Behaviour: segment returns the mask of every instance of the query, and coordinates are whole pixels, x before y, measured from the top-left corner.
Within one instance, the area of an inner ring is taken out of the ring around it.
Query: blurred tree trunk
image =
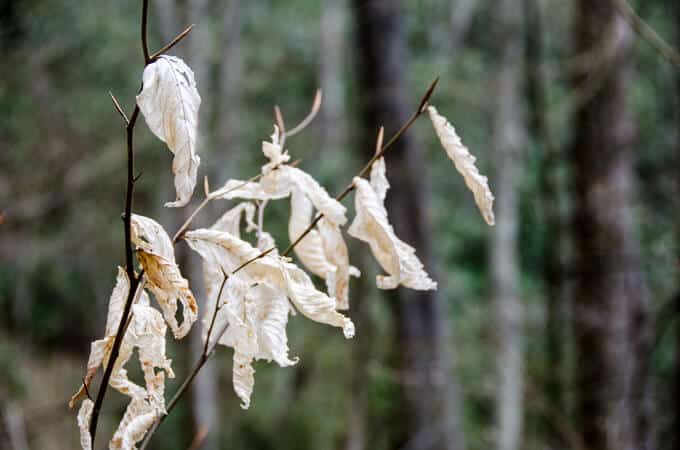
[[[461,47],[473,21],[475,12],[480,5],[480,2],[476,0],[455,0],[450,2],[449,17],[450,32],[448,46],[447,48],[449,55],[454,55]]]
[[[648,304],[646,288],[639,261],[639,244],[635,234],[632,202],[634,173],[631,147],[636,131],[627,106],[627,94],[631,88],[632,66],[632,32],[609,1],[577,0],[576,5],[575,30],[576,54],[582,54],[595,48],[606,38],[609,42],[576,79],[576,88],[581,89],[595,79],[600,82],[592,95],[579,105],[575,118],[575,141],[571,151],[574,179],[574,218],[573,229],[576,257],[574,295],[574,326],[577,354],[576,358],[577,405],[586,447],[593,450],[642,450],[650,448],[648,381],[646,375],[649,341]]]
[[[226,159],[235,153],[234,147],[239,145],[239,131],[240,101],[239,96],[243,64],[241,30],[241,0],[229,0],[222,11],[221,24],[221,45],[222,51],[219,70],[219,90],[220,94],[217,120],[218,130],[217,142],[219,167],[227,167]],[[222,178],[227,174],[217,174]]]
[[[424,292],[405,289],[399,289],[390,293],[389,300],[394,313],[396,338],[394,348],[399,370],[400,395],[395,400],[388,420],[391,433],[389,447],[415,449],[461,449],[462,441],[454,407],[454,381],[449,369],[449,361],[447,357],[445,325],[446,312],[435,290]],[[408,58],[399,1],[369,0],[353,0],[357,35],[362,134],[361,153],[366,159],[373,154],[378,127],[384,124],[388,137],[404,122],[416,103],[408,101],[405,68]],[[388,210],[397,234],[405,241],[415,247],[427,267],[431,267],[427,190],[424,182],[426,177],[421,146],[415,145],[411,133],[407,133],[386,155],[388,170],[392,188],[388,196]]]
[[[674,314],[675,348],[675,373],[673,385],[673,397],[675,401],[669,402],[673,406],[670,436],[670,450],[680,450],[680,408],[677,406],[680,405],[680,285],[673,301],[675,305],[672,312]],[[680,211],[680,202],[677,201],[680,197],[680,72],[675,72],[675,82],[676,86],[675,101],[675,118],[676,122],[675,137],[675,155],[676,161],[675,168],[676,182],[676,211]],[[675,36],[675,44],[676,48],[680,48],[680,2],[674,2]],[[676,239],[680,241],[680,213],[676,217]],[[680,258],[680,252],[676,257],[676,265]]]
[[[497,342],[497,385],[496,400],[497,450],[518,450],[520,446],[523,417],[523,334],[523,308],[518,287],[520,276],[517,240],[519,216],[518,193],[521,151],[525,140],[525,131],[523,121],[522,89],[523,33],[523,8],[514,0],[498,0],[495,7],[496,48],[493,55],[497,61],[494,91],[495,104],[493,113],[491,131],[497,222],[492,230],[490,249],[491,280],[493,292],[494,325]]]
[[[565,338],[566,308],[564,294],[564,267],[562,254],[564,250],[565,235],[564,224],[561,212],[563,186],[559,182],[557,172],[563,161],[562,152],[554,138],[549,122],[548,85],[543,66],[545,59],[543,18],[539,0],[524,0],[527,20],[526,46],[527,74],[527,93],[530,115],[530,129],[542,154],[539,181],[542,219],[545,232],[543,240],[543,278],[546,303],[546,373],[543,388],[549,407],[564,411],[565,405],[563,393],[566,387],[564,381],[566,353],[562,342]],[[555,424],[545,419],[549,443],[554,448],[564,447],[564,443]]]
[[[343,80],[344,66],[346,7],[344,0],[324,0],[321,15],[319,74],[320,85],[323,92],[323,105],[319,115],[322,132],[322,152],[333,154],[340,151],[346,142],[347,128],[345,117],[345,100]],[[321,154],[319,161],[325,156]]]

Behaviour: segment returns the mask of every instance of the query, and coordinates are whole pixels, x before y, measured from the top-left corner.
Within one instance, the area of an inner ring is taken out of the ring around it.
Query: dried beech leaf
[[[211,229],[228,232],[240,238],[240,229],[242,220],[244,218],[247,226],[246,231],[252,231],[258,228],[254,221],[255,209],[256,209],[254,204],[249,202],[243,202],[225,212],[211,227]]]
[[[494,225],[495,221],[493,209],[493,205],[494,197],[488,185],[488,179],[480,174],[475,164],[476,159],[463,144],[451,123],[443,116],[439,114],[434,106],[428,106],[429,115],[437,135],[448,156],[453,162],[457,170],[463,177],[468,188],[472,191],[476,203],[485,221],[490,225]]]
[[[311,230],[295,247],[295,253],[306,268],[314,274],[326,280],[329,295],[337,300],[337,309],[348,309],[349,275],[359,276],[360,272],[355,268],[349,265],[349,257],[346,245],[339,227],[324,217],[319,222],[316,229]],[[291,198],[291,214],[289,224],[289,235],[291,242],[295,242],[300,235],[308,228],[312,220],[313,206],[310,200],[298,189],[294,189]]]
[[[167,143],[169,150],[174,154],[173,169],[175,176],[175,186],[177,198],[175,202],[166,203],[166,207],[178,207],[186,205],[191,198],[196,184],[197,170],[201,160],[196,153],[198,120],[198,110],[202,99],[197,90],[193,72],[181,59],[173,56],[160,56],[155,62],[146,66],[143,75],[143,87],[137,98],[137,103],[150,129],[158,138]]]
[[[379,275],[376,280],[378,288],[385,289],[394,289],[400,284],[406,287],[419,290],[427,290],[436,289],[437,284],[433,282],[424,270],[423,265],[415,253],[415,249],[402,241],[397,237],[388,219],[387,212],[379,195],[368,181],[355,176],[354,183],[356,190],[355,204],[356,208],[356,216],[348,231],[350,235],[369,244],[373,254],[376,259],[389,276]],[[381,163],[372,175],[372,179],[384,178],[384,164]]]
[[[316,229],[312,229],[294,248],[295,253],[306,268],[314,274],[325,279],[328,273],[335,271],[336,267],[329,262],[324,250],[320,234]],[[311,202],[305,194],[296,189],[292,192],[291,199],[291,209],[288,229],[290,242],[295,242],[299,237],[308,227],[312,223],[313,206]]]
[[[156,222],[150,218],[132,214],[132,240],[138,250],[137,257],[145,271],[149,289],[154,295],[160,306],[166,320],[176,338],[180,339],[186,335],[197,318],[197,305],[194,297],[188,286],[188,281],[183,278],[175,261],[173,245],[165,230]],[[179,325],[176,317],[178,301],[183,305],[183,322]]]
[[[130,288],[130,284],[124,268],[118,267],[116,284],[110,297],[104,338],[92,342],[91,347],[90,354],[87,365],[87,371],[83,382],[88,386],[100,367],[107,360],[112,348],[128,294]],[[81,385],[80,389],[73,395],[69,402],[69,407],[73,408],[77,402],[86,395],[86,390],[85,386]]]
[[[315,289],[310,278],[298,267],[283,258],[269,254],[254,261],[226,281],[216,322],[228,327],[218,343],[234,348],[233,384],[235,390],[242,402],[242,407],[248,407],[254,382],[254,371],[250,362],[259,359],[273,360],[282,366],[294,365],[298,360],[289,358],[286,331],[288,315],[293,312],[289,300],[306,316],[313,320],[343,328],[346,337],[353,337],[354,327],[351,320],[336,312],[336,300]],[[200,229],[186,233],[185,237],[190,247],[200,254],[206,266],[214,266],[228,274],[244,262],[260,254],[259,250],[232,234],[214,230]]]
[[[118,428],[114,434],[109,447],[110,450],[136,450],[136,443],[142,440],[144,436],[156,420],[160,416],[160,412],[148,402],[142,399],[133,399],[129,404],[121,421]]]
[[[369,181],[379,200],[384,203],[388,189],[389,191],[390,185],[386,175],[386,167],[384,158],[380,158],[374,162],[371,168]]]
[[[94,403],[90,399],[86,399],[82,403],[77,416],[77,421],[80,434],[80,441],[82,450],[92,450],[92,443],[89,429]]]

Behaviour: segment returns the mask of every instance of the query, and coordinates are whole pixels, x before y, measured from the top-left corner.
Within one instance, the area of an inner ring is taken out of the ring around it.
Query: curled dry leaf
[[[124,418],[110,448],[135,449],[134,444],[140,440],[148,426],[141,432],[139,428],[141,409],[145,415],[152,414],[154,419],[165,413],[164,386],[165,376],[174,377],[170,360],[166,358],[166,343],[165,338],[167,327],[161,313],[150,306],[148,295],[142,290],[131,310],[128,327],[121,344],[118,357],[115,361],[109,383],[114,388],[132,399]],[[117,281],[110,299],[105,337],[92,343],[85,383],[89,382],[100,366],[105,367],[108,363],[119,323],[121,319],[124,303],[127,298],[130,286],[126,272],[119,267]],[[93,405],[91,400],[85,399],[78,414],[78,423],[81,430],[81,446],[85,449],[91,448],[88,428]],[[125,366],[132,356],[136,348],[146,387],[140,386],[129,380]],[[82,387],[71,399],[71,406],[84,395]]]
[[[110,442],[109,450],[136,450],[136,444],[141,441],[146,433],[160,415],[159,410],[155,408],[148,402],[142,399],[133,399],[129,404],[121,421]]]
[[[389,276],[379,275],[376,280],[378,287],[382,289],[393,289],[400,285],[419,290],[427,290],[436,289],[437,285],[424,270],[423,265],[415,253],[415,249],[399,239],[396,235],[388,219],[387,213],[382,200],[386,191],[386,183],[384,162],[379,160],[371,175],[371,182],[358,177],[353,178],[356,189],[355,204],[356,208],[356,216],[348,231],[350,235],[369,244],[373,254],[376,259]],[[377,192],[373,186],[378,186]]]
[[[137,248],[137,257],[145,271],[148,282],[149,289],[154,295],[160,306],[164,316],[174,335],[178,339],[183,338],[189,331],[197,316],[197,305],[194,297],[189,288],[187,279],[183,278],[175,261],[173,245],[165,230],[156,222],[150,218],[133,214],[131,219],[132,231],[132,240]],[[178,324],[177,316],[178,301],[182,304],[183,323]]]
[[[218,320],[228,328],[218,343],[234,348],[234,388],[244,407],[248,407],[254,381],[251,363],[254,359],[274,360],[281,366],[293,365],[297,360],[288,358],[286,327],[289,313],[293,313],[289,300],[305,316],[315,321],[343,328],[346,337],[353,337],[354,327],[351,320],[337,312],[335,300],[315,288],[310,278],[299,268],[283,258],[271,254],[255,260],[235,274],[231,274],[225,284],[221,301],[223,306],[218,315]],[[259,255],[260,251],[232,234],[210,229],[201,229],[187,232],[185,237],[190,247],[200,254],[206,266],[215,267],[228,274],[241,264]]]
[[[105,359],[107,359],[111,351],[122,315],[125,302],[126,302],[130,286],[126,272],[123,268],[119,267],[115,286],[110,297],[104,338],[92,342],[84,383],[76,393],[72,397],[69,402],[69,407],[73,408],[77,402],[83,398],[86,394],[87,386],[89,386],[92,379]]]
[[[317,227],[309,232],[295,247],[295,253],[306,268],[314,274],[326,280],[329,296],[337,298],[337,309],[349,309],[349,276],[360,276],[360,271],[349,264],[349,257],[347,248],[339,226],[323,217],[318,223]],[[291,197],[291,214],[289,224],[289,237],[292,243],[308,228],[312,221],[313,207],[312,203],[305,194],[294,188]]]
[[[457,170],[463,177],[468,188],[472,191],[476,203],[485,221],[490,225],[494,225],[495,221],[493,206],[494,197],[488,185],[488,179],[480,174],[475,164],[476,159],[463,144],[451,123],[443,116],[439,114],[434,106],[428,106],[429,115],[437,135],[448,156],[453,162]]]
[[[192,196],[196,184],[197,170],[201,160],[196,152],[198,120],[198,110],[202,99],[197,90],[193,72],[181,59],[173,56],[160,56],[154,63],[147,65],[144,71],[142,91],[137,97],[137,103],[150,129],[158,138],[167,143],[169,150],[174,154],[173,169],[175,176],[176,202],[165,203],[167,207],[178,207],[186,205]]]

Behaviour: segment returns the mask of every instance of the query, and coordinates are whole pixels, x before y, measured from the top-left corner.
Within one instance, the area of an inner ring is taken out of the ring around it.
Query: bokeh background
[[[435,75],[442,77],[431,102],[454,123],[496,193],[496,227],[486,227],[462,181],[440,147],[426,117],[421,118],[386,159],[393,188],[387,202],[398,234],[417,248],[440,287],[436,293],[380,292],[373,285],[377,267],[366,247],[352,241],[352,260],[365,274],[352,284],[350,315],[357,325],[357,338],[346,342],[339,331],[295,317],[289,322],[290,352],[302,361],[286,369],[258,361],[251,409],[242,411],[231,386],[231,349],[221,349],[154,438],[152,449],[187,449],[200,430],[208,430],[202,449],[482,450],[557,449],[624,450],[680,448],[680,329],[675,319],[680,311],[678,267],[680,154],[680,69],[628,26],[626,3],[619,0],[257,0],[152,0],[149,19],[150,47],[157,49],[190,23],[197,24],[191,35],[169,53],[183,57],[195,71],[201,96],[200,177],[209,176],[212,185],[257,174],[263,161],[259,145],[272,131],[276,103],[290,125],[305,117],[318,86],[325,96],[319,116],[305,132],[288,140],[289,152],[332,193],[340,191],[371,155],[380,124],[389,137],[410,113]],[[122,213],[126,178],[124,128],[109,99],[110,90],[130,112],[141,80],[143,62],[139,40],[141,1],[3,0],[0,11],[0,448],[11,450],[79,448],[75,414],[66,404],[83,377],[90,342],[101,335],[117,265],[124,263]],[[134,209],[175,231],[192,208],[164,209],[162,203],[174,199],[170,154],[140,120],[136,133],[139,171]],[[675,0],[632,1],[630,6],[673,46],[680,47],[680,4]],[[197,326],[188,338],[168,345],[177,379],[168,384],[169,397],[201,352]],[[264,222],[280,244],[287,245],[288,202],[271,203]],[[125,407],[125,397],[109,391],[99,437],[110,437]],[[177,254],[201,305],[201,262],[180,243]],[[210,224],[231,203],[216,200],[196,219],[196,226]],[[199,183],[193,205],[203,199]]]

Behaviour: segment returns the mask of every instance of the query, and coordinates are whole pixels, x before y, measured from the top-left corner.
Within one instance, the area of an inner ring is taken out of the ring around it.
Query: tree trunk
[[[243,65],[241,34],[241,0],[229,0],[223,9],[221,21],[221,44],[222,51],[219,74],[219,105],[217,121],[218,127],[217,143],[220,151],[217,157],[220,167],[227,167],[226,161],[229,156],[235,154],[235,149],[239,144],[239,129],[240,103],[239,94]],[[227,174],[217,174],[222,177]]]
[[[210,0],[188,0],[185,6],[187,21],[197,25],[186,40],[186,60],[194,72],[199,92],[203,92],[199,125],[202,131],[201,135],[208,137],[212,111],[214,111],[214,97],[205,94],[213,90],[210,75],[210,56],[212,39],[210,29]],[[200,450],[215,450],[219,448],[219,439],[218,372],[215,359],[208,362],[197,376],[191,387],[191,408],[194,425],[194,434],[199,433],[202,427],[206,427],[209,432]],[[205,308],[208,303],[203,286],[202,264],[196,253],[188,251],[183,245],[179,253],[185,262],[186,273],[198,302],[199,310],[205,315]],[[203,348],[202,331],[204,324],[200,323],[190,335],[191,352],[192,356],[190,364],[201,354]],[[183,210],[185,220],[198,204],[203,189],[199,181],[193,198],[188,207]],[[199,151],[209,148],[209,138],[198,141]],[[203,152],[205,158],[212,156]]]
[[[394,403],[390,426],[394,435],[390,440],[390,448],[429,449],[461,449],[462,441],[454,407],[454,381],[449,369],[449,362],[445,348],[446,336],[444,325],[446,314],[436,291],[418,291],[399,289],[389,294],[395,321],[395,351],[400,376],[401,396]],[[388,135],[394,132],[406,119],[415,105],[406,98],[407,87],[404,68],[407,62],[407,51],[398,1],[370,0],[354,0],[354,9],[357,29],[358,57],[362,133],[361,154],[366,158],[373,154],[378,126],[384,125]],[[429,233],[427,191],[423,181],[427,178],[424,167],[422,149],[414,143],[411,133],[407,133],[385,156],[392,187],[388,196],[388,210],[397,234],[405,241],[414,246],[427,267],[431,267]]]
[[[564,293],[565,285],[563,255],[566,237],[561,209],[564,188],[558,178],[558,170],[563,162],[563,153],[556,142],[549,123],[548,84],[543,65],[545,61],[543,18],[539,0],[524,0],[527,20],[526,46],[527,76],[527,96],[530,114],[530,129],[542,154],[539,179],[539,187],[544,234],[542,255],[546,316],[545,330],[546,346],[546,377],[542,385],[544,394],[550,408],[562,410],[566,407],[563,392],[567,387],[565,383],[565,347],[563,342],[566,338],[566,305]],[[564,447],[564,442],[555,423],[549,422],[546,416],[545,425],[548,441],[552,448]]]
[[[639,450],[650,448],[649,418],[646,367],[649,345],[648,303],[645,283],[640,267],[638,242],[635,235],[632,202],[634,172],[631,148],[635,133],[627,102],[632,72],[632,32],[609,1],[577,0],[576,5],[575,38],[577,55],[590,50],[606,38],[611,44],[576,78],[577,88],[597,77],[601,80],[599,87],[577,109],[575,119],[575,140],[571,152],[574,180],[574,217],[573,230],[576,258],[574,294],[574,326],[577,354],[576,359],[577,405],[586,447],[592,450]],[[610,36],[603,36],[603,30],[609,30]]]
[[[345,0],[324,0],[321,16],[319,72],[320,85],[323,92],[323,105],[319,116],[322,133],[321,148],[325,154],[334,155],[341,150],[346,141],[347,131],[347,125],[345,119],[345,96],[343,83],[345,21],[346,11]],[[323,160],[323,156],[318,159]]]
[[[522,88],[523,30],[522,9],[515,0],[499,0],[496,4],[495,28],[497,33],[495,55],[498,62],[496,79],[494,83],[496,103],[493,114],[491,130],[497,223],[492,232],[490,252],[491,277],[497,346],[497,380],[496,404],[497,440],[496,446],[498,450],[518,450],[520,446],[523,414],[523,307],[519,296],[518,283],[520,278],[519,261],[517,253],[519,165],[525,132],[522,117],[523,108],[521,98]]]
[[[449,55],[454,55],[461,47],[473,21],[475,13],[481,2],[474,0],[455,0],[450,2],[449,17],[450,32],[448,46],[448,51]]]

